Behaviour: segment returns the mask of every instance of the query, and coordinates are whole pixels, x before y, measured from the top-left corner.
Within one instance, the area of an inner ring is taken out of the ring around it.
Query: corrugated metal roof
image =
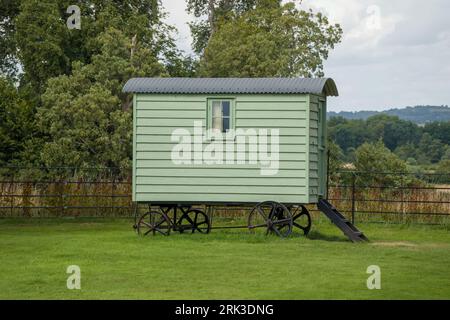
[[[323,94],[327,96],[338,96],[338,91],[334,81],[330,78],[132,78],[124,85],[123,92],[138,93],[182,94],[295,94],[302,93]]]

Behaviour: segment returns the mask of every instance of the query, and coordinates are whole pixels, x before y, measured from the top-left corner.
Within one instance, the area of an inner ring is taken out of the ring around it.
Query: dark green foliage
[[[0,31],[1,57],[0,73],[7,75],[11,81],[1,81],[1,113],[0,132],[2,143],[0,154],[0,165],[15,164],[26,166],[44,165],[55,166],[128,166],[131,153],[131,97],[122,93],[122,86],[131,76],[168,76],[164,64],[168,65],[169,71],[180,75],[192,72],[189,60],[182,58],[171,37],[173,29],[161,20],[164,16],[158,0],[99,1],[95,0],[72,1],[64,0],[21,0],[0,3]],[[81,30],[69,30],[66,25],[68,5],[77,4],[81,10]],[[18,66],[23,70],[18,89],[13,86],[14,68]],[[20,65],[16,62],[15,58],[19,59]]]
[[[14,36],[16,27],[15,20],[19,12],[20,0],[4,0],[0,2],[0,76],[5,75],[11,77],[15,77],[17,74],[17,54],[15,38]]]
[[[346,160],[350,162],[354,162],[354,150],[366,142],[376,142],[379,140],[391,151],[396,153],[399,157],[412,165],[423,164],[436,164],[448,153],[450,156],[450,151],[448,151],[448,142],[444,142],[450,134],[450,122],[432,123],[423,128],[409,121],[402,120],[395,116],[391,116],[384,114],[381,114],[370,117],[366,120],[354,119],[356,120],[348,120],[342,117],[334,117],[329,119],[328,124],[330,138],[338,144],[344,152]]]
[[[17,18],[16,25],[17,30],[16,37],[20,60],[24,70],[25,81],[31,84],[37,94],[41,94],[45,89],[47,80],[52,77],[71,74],[73,62],[91,63],[93,56],[99,53],[101,49],[101,44],[98,39],[98,35],[111,28],[119,29],[130,41],[134,36],[141,46],[152,49],[153,54],[157,56],[167,51],[173,50],[175,46],[170,36],[172,28],[161,22],[162,14],[159,9],[158,0],[100,1],[81,1],[77,3],[81,10],[81,30],[69,30],[66,25],[66,21],[69,16],[66,12],[67,7],[73,3],[67,0],[22,0],[20,8],[20,13]]]
[[[240,15],[255,8],[256,4],[267,0],[187,0],[187,11],[198,19],[189,24],[193,38],[193,44],[192,44],[194,52],[201,55],[208,44],[210,38],[217,28],[217,24],[219,20],[225,18],[230,14]],[[270,1],[275,3],[279,3],[278,0]]]
[[[410,121],[417,124],[425,124],[433,122],[446,121],[450,121],[450,106],[416,106],[414,107],[408,107],[400,109],[391,109],[379,112],[380,111],[359,111],[351,112],[347,111],[335,112],[329,112],[328,115],[329,118],[338,117],[343,117],[347,119],[360,119],[365,120],[370,117],[381,113],[392,116],[396,116],[403,120]]]
[[[17,90],[10,81],[0,77],[0,142],[0,166],[10,163],[19,164],[24,158],[27,151],[28,139],[33,139],[34,125],[34,116],[33,107],[22,98]]]
[[[298,10],[292,2],[282,5],[277,1],[258,1],[255,9],[241,14],[231,12],[225,17],[217,20],[214,32],[209,39],[200,63],[200,75],[212,77],[286,77],[301,76],[306,77],[323,76],[323,61],[327,59],[329,50],[333,49],[335,44],[340,42],[342,31],[339,25],[331,25],[323,15],[309,11]]]
[[[440,122],[435,122],[429,123],[424,126],[424,132],[430,134],[430,136],[434,139],[438,139],[443,143],[448,144],[446,145],[450,144],[450,121],[438,121]]]
[[[41,130],[47,133],[51,139],[44,145],[41,155],[43,163],[48,166],[91,167],[116,167],[129,168],[131,156],[132,123],[129,97],[121,92],[124,83],[133,76],[165,76],[164,68],[149,49],[138,45],[134,49],[133,57],[130,52],[131,43],[123,33],[116,29],[111,28],[98,36],[97,40],[101,47],[101,52],[93,56],[91,64],[84,65],[80,63],[74,64],[72,73],[69,77],[64,75],[49,80],[48,88],[43,96],[43,107],[39,109],[38,120]]]
[[[361,172],[357,177],[357,184],[361,186],[395,186],[397,187],[407,185],[411,181],[405,181],[405,177],[399,174],[408,172],[408,168],[406,162],[402,160],[388,149],[385,146],[381,140],[374,143],[363,143],[355,152],[355,160],[354,164],[357,172]]]

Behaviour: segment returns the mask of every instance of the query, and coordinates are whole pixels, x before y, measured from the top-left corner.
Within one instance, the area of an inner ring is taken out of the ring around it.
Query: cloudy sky
[[[450,105],[450,0],[304,0],[300,7],[313,9],[325,13],[333,22],[340,23],[344,31],[343,41],[331,54],[325,65],[326,76],[335,79],[341,96],[329,99],[329,109],[333,111],[379,110],[414,105]],[[191,37],[186,23],[192,19],[186,12],[185,0],[163,0],[164,5],[169,14],[168,21],[179,29],[178,42],[180,47],[190,53]]]

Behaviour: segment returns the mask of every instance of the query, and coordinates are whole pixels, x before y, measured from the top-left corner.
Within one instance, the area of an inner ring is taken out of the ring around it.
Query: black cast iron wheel
[[[293,218],[293,226],[302,230],[304,235],[307,236],[311,228],[311,217],[306,207],[302,205],[297,205],[299,206],[294,206],[290,208]]]
[[[152,211],[146,213],[140,217],[137,226],[137,230],[138,234],[145,236],[151,233],[152,235],[161,234],[167,236],[170,234],[171,227],[171,223],[167,215],[159,211]]]
[[[185,231],[189,231],[192,233],[198,232],[199,233],[207,234],[210,232],[211,226],[209,218],[203,211],[196,209],[190,209],[182,214],[175,227],[174,230],[179,231],[181,234]]]
[[[248,220],[248,227],[250,231],[255,232],[259,228],[266,228],[266,234],[272,233],[277,235],[280,237],[288,237],[292,231],[293,221],[291,213],[287,207],[280,203],[272,201],[268,201],[257,204],[250,213]]]

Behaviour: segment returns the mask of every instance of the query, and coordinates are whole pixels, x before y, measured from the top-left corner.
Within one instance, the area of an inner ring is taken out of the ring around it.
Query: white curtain
[[[217,101],[214,101],[212,105],[212,128],[215,129],[220,130],[221,133],[223,130],[222,111],[222,107],[221,102]]]

